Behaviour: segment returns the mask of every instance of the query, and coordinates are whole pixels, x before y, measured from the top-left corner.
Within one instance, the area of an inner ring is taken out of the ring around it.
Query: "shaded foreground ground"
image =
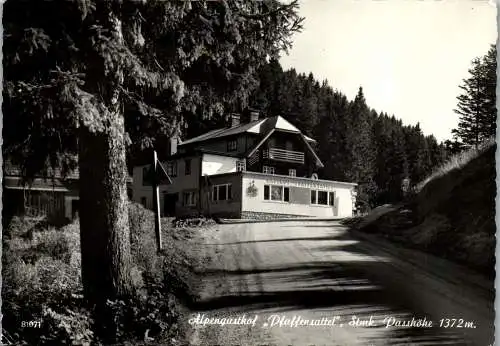
[[[195,269],[196,279],[192,280],[190,312],[183,323],[199,314],[205,317],[257,317],[256,325],[190,325],[189,330],[189,343],[195,345],[414,345],[487,345],[493,343],[493,287],[479,287],[473,282],[464,282],[462,272],[460,286],[449,279],[456,267],[439,264],[439,271],[448,272],[446,276],[425,269],[430,263],[419,265],[396,256],[398,249],[393,252],[387,251],[393,245],[385,244],[383,248],[372,241],[356,237],[336,221],[313,221],[303,222],[292,221],[276,223],[256,223],[219,225],[204,234],[204,243],[196,256],[205,259]],[[423,328],[387,327],[383,320],[391,317],[403,321],[410,321],[413,317],[433,321],[433,326],[438,326],[441,318],[460,319],[474,324],[474,328],[457,328],[459,322],[452,328]],[[272,315],[291,319],[296,316],[309,321],[339,316],[335,326],[307,326],[297,327],[264,325]],[[348,326],[354,315],[364,321],[372,317],[373,326]]]

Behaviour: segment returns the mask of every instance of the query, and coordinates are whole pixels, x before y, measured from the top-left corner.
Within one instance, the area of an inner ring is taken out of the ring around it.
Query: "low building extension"
[[[4,162],[3,195],[3,218],[8,221],[14,216],[35,217],[47,217],[56,222],[68,222],[78,217],[79,209],[79,173],[77,169],[66,175],[62,175],[60,169],[51,170],[47,176],[37,175],[29,182],[24,182],[22,172],[18,165],[14,165],[9,161]],[[127,182],[129,194],[129,198],[131,198],[131,192],[132,178],[130,177]]]
[[[281,116],[277,116],[260,119],[257,112],[252,112],[249,121],[241,123],[239,115],[231,114],[231,123],[227,126],[181,142],[175,140],[171,142],[171,154],[163,164],[172,181],[170,185],[160,185],[160,208],[162,216],[186,216],[203,214],[207,216],[231,218],[319,217],[352,217],[357,184],[352,183],[318,179],[317,170],[324,166],[313,148],[315,140],[306,136],[297,128]],[[133,199],[148,208],[153,208],[152,187],[148,177],[150,165],[133,167]]]

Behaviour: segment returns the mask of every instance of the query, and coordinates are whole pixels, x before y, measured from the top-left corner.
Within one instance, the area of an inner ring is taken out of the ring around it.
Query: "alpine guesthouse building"
[[[169,157],[162,163],[173,184],[160,185],[160,209],[162,216],[192,216],[201,214],[214,217],[247,219],[252,218],[313,217],[348,217],[353,215],[356,191],[356,184],[352,183],[318,179],[316,171],[324,166],[313,149],[315,140],[306,136],[297,128],[280,116],[259,119],[259,112],[250,112],[247,122],[240,121],[240,116],[233,113],[227,126],[181,142],[177,140],[170,141]],[[152,187],[147,175],[151,165],[134,166],[133,175],[133,199],[148,208],[153,209],[153,198]]]

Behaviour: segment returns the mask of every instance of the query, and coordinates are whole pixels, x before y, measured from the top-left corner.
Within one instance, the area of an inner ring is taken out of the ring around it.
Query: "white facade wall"
[[[223,212],[226,207],[228,212],[235,212],[239,210],[243,212],[259,212],[280,214],[297,215],[307,217],[352,217],[353,207],[352,192],[355,188],[355,184],[322,180],[314,180],[306,178],[275,175],[251,172],[244,172],[237,175],[231,174],[236,172],[236,164],[238,158],[212,154],[205,154],[191,157],[191,175],[184,175],[184,158],[177,159],[177,177],[172,177],[173,185],[160,185],[160,211],[164,211],[164,193],[179,193],[179,199],[175,209],[181,214],[185,211],[182,205],[182,191],[188,191],[199,190],[200,176],[209,175],[214,177],[218,183],[231,182],[233,186],[233,201],[207,206],[203,199],[202,203],[203,209],[210,208],[212,212]],[[152,209],[153,204],[151,186],[143,186],[142,175],[144,166],[134,167],[133,176],[133,200],[141,204],[142,197],[146,199],[146,207]],[[291,201],[287,202],[264,200],[264,185],[275,185],[289,187]],[[335,193],[334,205],[328,205],[310,204],[310,189]],[[254,197],[247,189],[252,185],[257,189],[257,193]],[[237,183],[233,179],[238,179],[242,184]],[[193,206],[187,209],[197,210]],[[229,174],[225,177],[220,175]],[[205,195],[201,195],[202,200]]]
[[[338,182],[281,176],[271,176],[262,174],[248,173],[243,174],[242,189],[242,211],[298,215],[306,217],[348,217],[352,216],[353,204],[351,193],[355,186],[354,184],[350,184]],[[305,196],[302,203],[284,202],[268,200],[264,200],[264,185],[276,185],[289,187],[291,196],[297,188]],[[310,203],[310,189],[332,192],[336,193],[334,206],[313,204]],[[251,185],[255,186],[257,193],[254,197],[247,193],[247,189]]]

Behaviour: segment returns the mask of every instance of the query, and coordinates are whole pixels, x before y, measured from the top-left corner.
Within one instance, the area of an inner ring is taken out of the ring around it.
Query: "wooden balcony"
[[[282,149],[274,148],[270,148],[263,151],[263,158],[278,161],[289,162],[293,163],[304,164],[304,153],[300,152]]]

